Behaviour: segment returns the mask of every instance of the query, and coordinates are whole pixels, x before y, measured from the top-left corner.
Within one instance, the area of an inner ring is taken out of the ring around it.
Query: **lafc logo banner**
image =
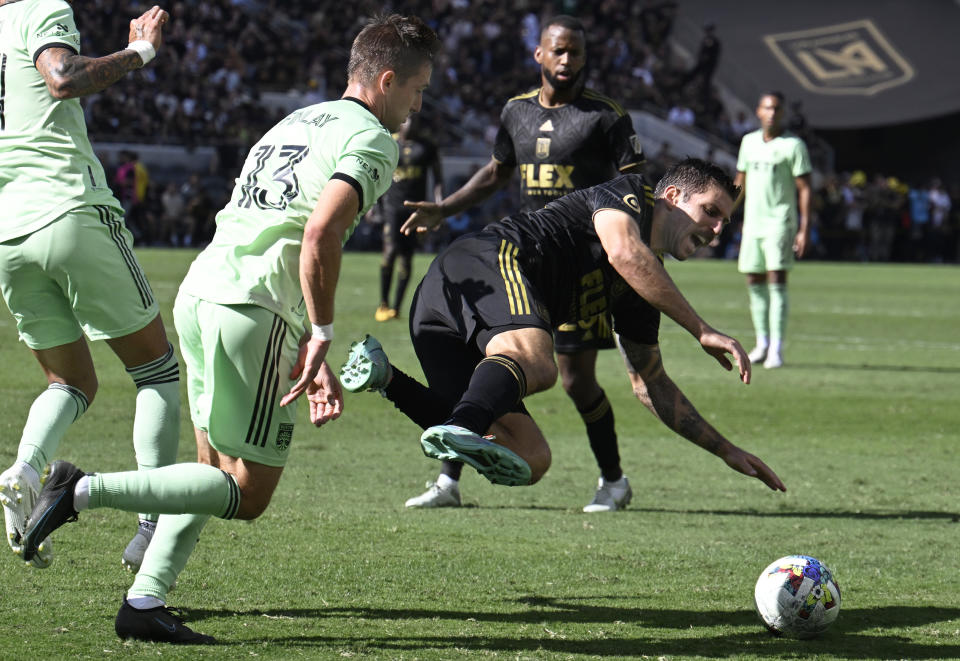
[[[889,88],[907,83],[916,76],[913,68],[870,19],[856,21],[806,30],[765,36],[764,41],[776,57],[804,88],[816,93],[839,95],[872,95]]]

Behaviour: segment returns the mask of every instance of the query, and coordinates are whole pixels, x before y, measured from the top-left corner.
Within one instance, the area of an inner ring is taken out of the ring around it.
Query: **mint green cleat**
[[[461,427],[453,425],[437,425],[427,429],[421,436],[421,444],[425,455],[439,460],[458,461],[469,464],[492,483],[510,486],[529,485],[531,477],[531,470],[527,462],[511,450],[488,439]]]
[[[343,386],[350,392],[371,391],[380,391],[388,385],[392,374],[389,361],[378,340],[367,334],[364,339],[352,344],[345,364],[340,369],[340,380]]]

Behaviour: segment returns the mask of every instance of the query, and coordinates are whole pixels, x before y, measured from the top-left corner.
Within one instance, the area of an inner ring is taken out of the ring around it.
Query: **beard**
[[[583,80],[585,76],[586,67],[581,68],[577,73],[566,80],[560,80],[551,73],[541,66],[541,72],[543,76],[555,90],[567,90],[575,88]]]

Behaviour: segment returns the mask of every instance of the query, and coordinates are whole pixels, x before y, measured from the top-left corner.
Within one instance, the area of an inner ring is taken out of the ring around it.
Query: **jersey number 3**
[[[243,208],[249,208],[253,205],[260,209],[284,210],[300,193],[300,185],[294,170],[296,165],[304,159],[310,151],[306,145],[281,145],[278,150],[276,145],[261,145],[255,152],[255,167],[250,171],[241,187],[241,195],[237,205]],[[276,153],[275,161],[279,160],[279,165],[272,173],[272,183],[266,186],[262,185],[261,177],[268,161]],[[272,193],[275,199],[270,199]]]

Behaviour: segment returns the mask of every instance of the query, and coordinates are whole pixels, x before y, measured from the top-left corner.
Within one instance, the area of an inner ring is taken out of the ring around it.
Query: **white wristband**
[[[156,51],[153,44],[146,40],[137,40],[128,44],[127,49],[133,50],[138,53],[142,61],[142,66],[144,66],[152,60],[156,55]]]
[[[333,337],[333,325],[332,323],[321,325],[311,323],[312,336],[323,341],[332,341]]]

